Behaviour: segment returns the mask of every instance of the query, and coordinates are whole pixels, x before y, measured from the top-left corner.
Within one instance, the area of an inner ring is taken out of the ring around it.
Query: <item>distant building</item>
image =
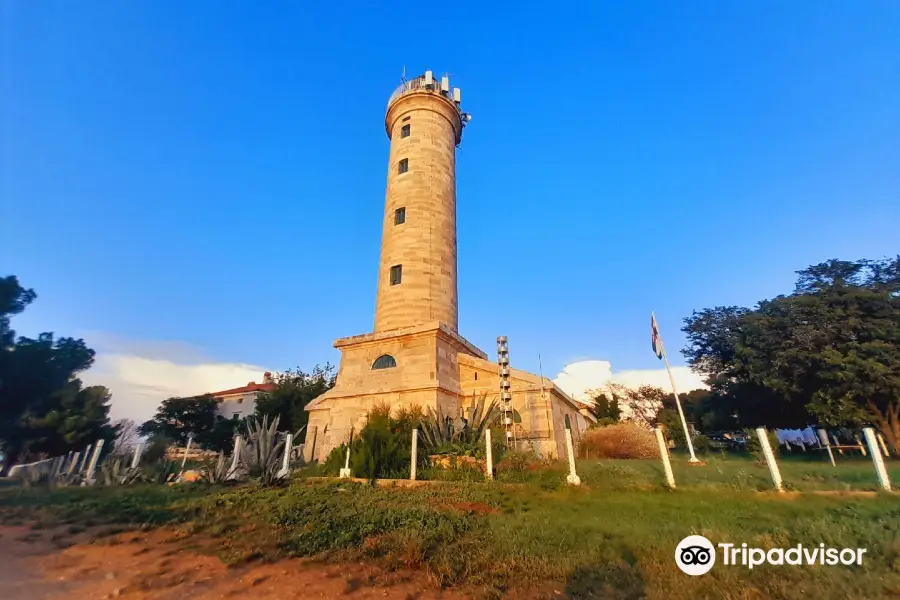
[[[271,392],[276,387],[271,372],[264,372],[263,383],[249,382],[246,386],[211,393],[210,395],[222,401],[219,406],[219,415],[228,419],[233,417],[242,418],[254,415],[258,394]]]

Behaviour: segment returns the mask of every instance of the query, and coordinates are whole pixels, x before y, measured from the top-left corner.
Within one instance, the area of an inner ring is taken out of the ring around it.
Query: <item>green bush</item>
[[[524,480],[525,476],[530,471],[530,466],[535,460],[535,456],[531,453],[519,451],[509,451],[496,465],[495,470],[498,478],[508,480]]]
[[[380,478],[408,478],[410,474],[411,448],[412,430],[420,425],[424,413],[417,407],[400,409],[391,414],[390,407],[383,405],[377,405],[370,410],[367,416],[366,424],[352,442],[350,456],[350,467],[353,477],[362,477],[372,480]],[[345,443],[333,449],[320,467],[320,472],[325,475],[336,476],[344,466],[346,457],[347,444]],[[418,469],[425,469],[428,465],[427,453],[420,442],[418,457]]]
[[[675,448],[687,451],[687,446],[685,442],[685,435],[683,426],[678,412],[674,409],[664,408],[657,415],[657,420],[664,430],[666,438],[674,444]]]
[[[141,462],[144,464],[153,464],[163,461],[166,457],[167,448],[173,443],[172,440],[160,435],[151,435],[141,455]]]
[[[759,439],[755,430],[745,429],[744,433],[747,438],[747,448],[752,455],[760,462],[764,462],[765,458],[762,452],[762,448]],[[767,430],[767,436],[774,455],[779,455],[780,447],[775,431],[771,430]]]
[[[342,468],[344,467],[347,447],[346,443],[334,448],[328,455],[325,460],[319,466],[319,470],[322,475],[331,476],[337,476]]]
[[[713,449],[712,445],[708,437],[702,434],[698,434],[692,437],[692,443],[695,453],[700,454],[709,454]]]

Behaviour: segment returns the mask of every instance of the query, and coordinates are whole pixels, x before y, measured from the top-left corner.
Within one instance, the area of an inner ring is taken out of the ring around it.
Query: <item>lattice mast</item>
[[[498,362],[498,369],[500,385],[500,395],[503,414],[503,421],[505,432],[505,436],[507,447],[515,449],[516,443],[514,425],[514,413],[511,402],[511,397],[509,375],[509,359],[508,342],[506,336],[498,336],[497,340]]]

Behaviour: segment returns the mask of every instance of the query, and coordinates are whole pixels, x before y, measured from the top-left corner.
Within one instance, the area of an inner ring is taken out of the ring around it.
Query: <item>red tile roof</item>
[[[242,393],[257,392],[270,392],[274,390],[275,384],[271,383],[265,384],[258,384],[254,382],[249,382],[246,386],[215,392],[208,394],[214,397],[217,397]]]
[[[275,386],[271,373],[267,371],[264,375],[264,383],[260,384],[251,381],[245,386],[206,394],[215,397],[244,393],[257,392],[270,392],[274,390]]]

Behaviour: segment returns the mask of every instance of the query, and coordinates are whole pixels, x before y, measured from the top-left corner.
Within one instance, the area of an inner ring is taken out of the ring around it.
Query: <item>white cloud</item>
[[[140,423],[151,417],[162,400],[175,396],[190,396],[242,386],[251,381],[261,382],[265,368],[246,364],[218,362],[205,358],[199,349],[179,342],[139,342],[95,333],[85,336],[97,353],[94,365],[80,376],[85,385],[105,385],[112,393],[111,420],[128,418]]]
[[[613,371],[610,361],[596,360],[587,360],[575,362],[565,366],[554,380],[559,387],[574,398],[581,400],[587,400],[587,391],[603,387],[606,383],[617,383],[633,388],[643,385],[650,385],[670,391],[671,385],[665,368],[658,369]],[[685,393],[695,389],[706,387],[701,376],[691,371],[689,367],[672,367],[672,373],[679,393]]]
[[[130,418],[140,423],[152,416],[161,401],[169,397],[197,395],[245,385],[251,381],[261,382],[266,368],[254,365],[214,361],[204,356],[202,349],[180,342],[166,342],[130,340],[95,332],[81,334],[97,352],[95,363],[90,369],[80,375],[86,385],[105,385],[113,394],[111,419]],[[670,390],[670,383],[665,369],[613,371],[610,361],[586,360],[567,364],[554,380],[559,387],[576,399],[587,399],[586,392],[611,382],[633,387],[647,384]],[[701,378],[687,367],[673,367],[673,374],[680,393],[706,387]]]

